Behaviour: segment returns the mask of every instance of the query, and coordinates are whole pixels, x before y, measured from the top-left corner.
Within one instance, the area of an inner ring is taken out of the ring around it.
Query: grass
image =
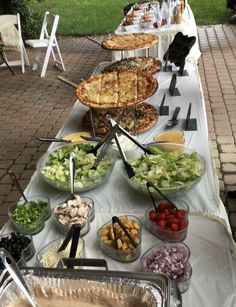
[[[58,30],[58,34],[63,35],[68,35],[77,36],[102,34],[114,32],[123,17],[123,7],[133,1],[129,0],[55,0],[45,0],[41,2],[31,1],[29,5],[43,15],[46,10],[58,15],[59,13],[60,19]],[[227,22],[231,14],[230,10],[226,9],[226,0],[188,0],[188,1],[192,8],[196,21],[197,25],[203,25],[225,23]]]
[[[226,0],[187,0],[190,5],[194,14],[197,25],[209,25],[227,23],[229,19],[232,14],[232,11],[226,8]]]
[[[123,17],[123,7],[130,2],[126,0],[46,0],[42,2],[35,2],[31,3],[31,7],[35,9],[42,14],[47,10],[52,13],[60,15],[60,19],[58,29],[58,34],[65,35],[80,35],[103,34],[113,32],[120,22]]]

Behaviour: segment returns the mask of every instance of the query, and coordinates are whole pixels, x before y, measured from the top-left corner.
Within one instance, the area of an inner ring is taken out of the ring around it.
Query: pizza
[[[92,113],[95,132],[98,134],[105,134],[110,130],[109,125],[106,116],[109,115],[131,134],[141,133],[146,131],[153,127],[156,123],[158,119],[158,114],[156,109],[152,105],[145,103],[143,103],[132,108],[128,108],[123,110],[120,109],[116,110],[107,110],[91,109]],[[83,116],[82,122],[83,126],[87,129],[92,130],[90,110]]]
[[[157,43],[158,43],[158,38],[157,36],[153,34],[143,33],[130,33],[132,34],[122,35],[115,35],[105,40],[104,40],[102,44],[103,48],[113,50],[131,50],[138,49],[147,48]]]
[[[113,108],[122,108],[131,106],[141,102],[145,100],[154,94],[158,86],[157,80],[152,76],[144,72],[128,70],[126,71],[110,72],[94,76],[80,83],[77,88],[76,92],[80,102],[89,107],[94,108],[104,109]]]
[[[129,57],[131,58],[126,58],[119,61],[113,63],[106,67],[105,66],[104,72],[119,71],[127,70],[142,71],[151,74],[153,74],[159,71],[160,71],[162,65],[161,61],[154,57]]]

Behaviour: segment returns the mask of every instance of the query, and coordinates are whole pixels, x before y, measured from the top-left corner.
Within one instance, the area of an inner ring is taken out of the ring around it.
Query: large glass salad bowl
[[[39,160],[37,164],[37,169],[45,181],[54,187],[60,190],[70,192],[70,182],[69,161],[70,153],[73,151],[75,155],[75,173],[74,192],[81,192],[93,189],[106,181],[111,173],[113,169],[116,159],[116,152],[111,148],[109,148],[105,156],[96,169],[92,169],[92,168],[97,156],[89,152],[93,145],[86,143],[70,143],[72,144],[67,144],[45,153]]]
[[[165,195],[175,195],[189,191],[199,183],[206,170],[206,164],[204,158],[194,150],[189,147],[183,145],[171,143],[153,143],[146,146],[151,150],[152,154],[145,154],[141,149],[133,152],[133,156],[128,159],[128,161],[131,165],[135,173],[133,177],[129,178],[125,169],[122,165],[122,172],[129,185],[138,191],[148,193],[146,183],[151,182],[161,190]],[[152,193],[159,198],[161,197],[157,191],[151,188]]]

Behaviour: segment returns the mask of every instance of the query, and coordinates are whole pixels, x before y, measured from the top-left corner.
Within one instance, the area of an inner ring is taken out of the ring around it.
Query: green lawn
[[[59,14],[60,18],[58,30],[58,34],[69,35],[80,35],[102,34],[112,32],[118,26],[120,22],[123,17],[123,7],[130,2],[126,0],[46,0],[42,2],[35,2],[31,3],[31,7],[43,14],[47,10],[55,14]]]
[[[187,0],[190,5],[193,11],[196,21],[197,25],[205,25],[216,24],[227,23],[229,19],[232,14],[232,11],[226,8],[226,0]]]
[[[31,7],[38,11],[43,15],[46,10],[60,15],[60,19],[58,31],[58,34],[63,35],[77,35],[81,36],[83,35],[102,34],[112,32],[117,28],[123,16],[123,7],[133,1],[123,0],[46,0],[41,2],[31,1],[30,3]],[[226,9],[226,0],[188,0],[192,8],[198,25],[226,23],[228,21],[231,11]]]

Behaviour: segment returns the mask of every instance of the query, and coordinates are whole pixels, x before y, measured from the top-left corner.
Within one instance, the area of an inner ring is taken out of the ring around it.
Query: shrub
[[[36,12],[31,9],[26,3],[30,1],[24,0],[1,0],[0,7],[0,13],[3,14],[15,14],[18,12],[20,15],[23,39],[25,40],[29,38],[38,38],[41,28],[42,20],[42,16],[41,16]]]

